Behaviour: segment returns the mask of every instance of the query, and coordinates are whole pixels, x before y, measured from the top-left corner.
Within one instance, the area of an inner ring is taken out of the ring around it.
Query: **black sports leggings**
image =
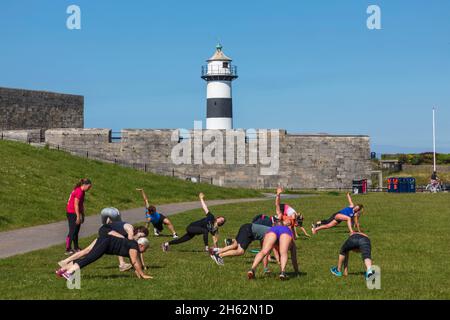
[[[67,213],[68,224],[69,226],[69,231],[66,240],[66,250],[70,250],[72,246],[72,241],[75,249],[79,249],[78,239],[78,235],[80,230],[81,224],[78,225],[76,224],[77,214]]]
[[[203,239],[205,246],[208,246],[208,233],[209,233],[208,229],[197,226],[193,226],[191,225],[186,228],[187,233],[180,238],[176,239],[173,240],[169,242],[169,245],[178,244],[185,242],[190,240],[197,235],[203,235]]]
[[[109,245],[110,242],[108,237],[101,237],[97,239],[95,244],[91,250],[84,258],[74,261],[74,263],[78,264],[80,268],[80,269],[94,262],[100,258],[107,252]]]
[[[329,218],[324,220],[322,220],[320,221],[320,225],[326,225],[330,223],[334,220],[335,220],[339,223],[342,221],[336,220],[336,215],[340,213],[336,213],[334,214]]]

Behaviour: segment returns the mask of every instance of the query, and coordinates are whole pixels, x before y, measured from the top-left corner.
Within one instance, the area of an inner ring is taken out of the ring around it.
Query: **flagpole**
[[[433,106],[433,171],[436,172],[436,139],[435,128],[436,130],[435,121],[435,109]]]

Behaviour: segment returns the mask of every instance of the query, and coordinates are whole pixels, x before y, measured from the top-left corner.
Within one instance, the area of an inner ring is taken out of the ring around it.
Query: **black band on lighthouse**
[[[207,118],[232,118],[232,99],[230,98],[211,98],[207,99]]]

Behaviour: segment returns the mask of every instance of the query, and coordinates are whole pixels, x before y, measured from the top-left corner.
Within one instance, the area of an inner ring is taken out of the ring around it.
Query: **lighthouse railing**
[[[217,66],[206,65],[202,66],[202,77],[207,76],[232,76],[236,77],[238,76],[237,71],[237,66],[229,66],[228,68],[224,68],[221,66]]]

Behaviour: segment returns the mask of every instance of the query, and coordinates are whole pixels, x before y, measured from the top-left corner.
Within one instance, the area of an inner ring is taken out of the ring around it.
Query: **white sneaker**
[[[129,270],[133,267],[131,266],[133,265],[126,263],[122,265],[119,265],[119,268],[120,272],[124,272]]]
[[[177,234],[175,234],[177,233],[173,234],[173,239],[178,239],[179,238]]]
[[[159,231],[155,228],[154,229],[154,234],[155,236],[159,236],[160,235]]]

